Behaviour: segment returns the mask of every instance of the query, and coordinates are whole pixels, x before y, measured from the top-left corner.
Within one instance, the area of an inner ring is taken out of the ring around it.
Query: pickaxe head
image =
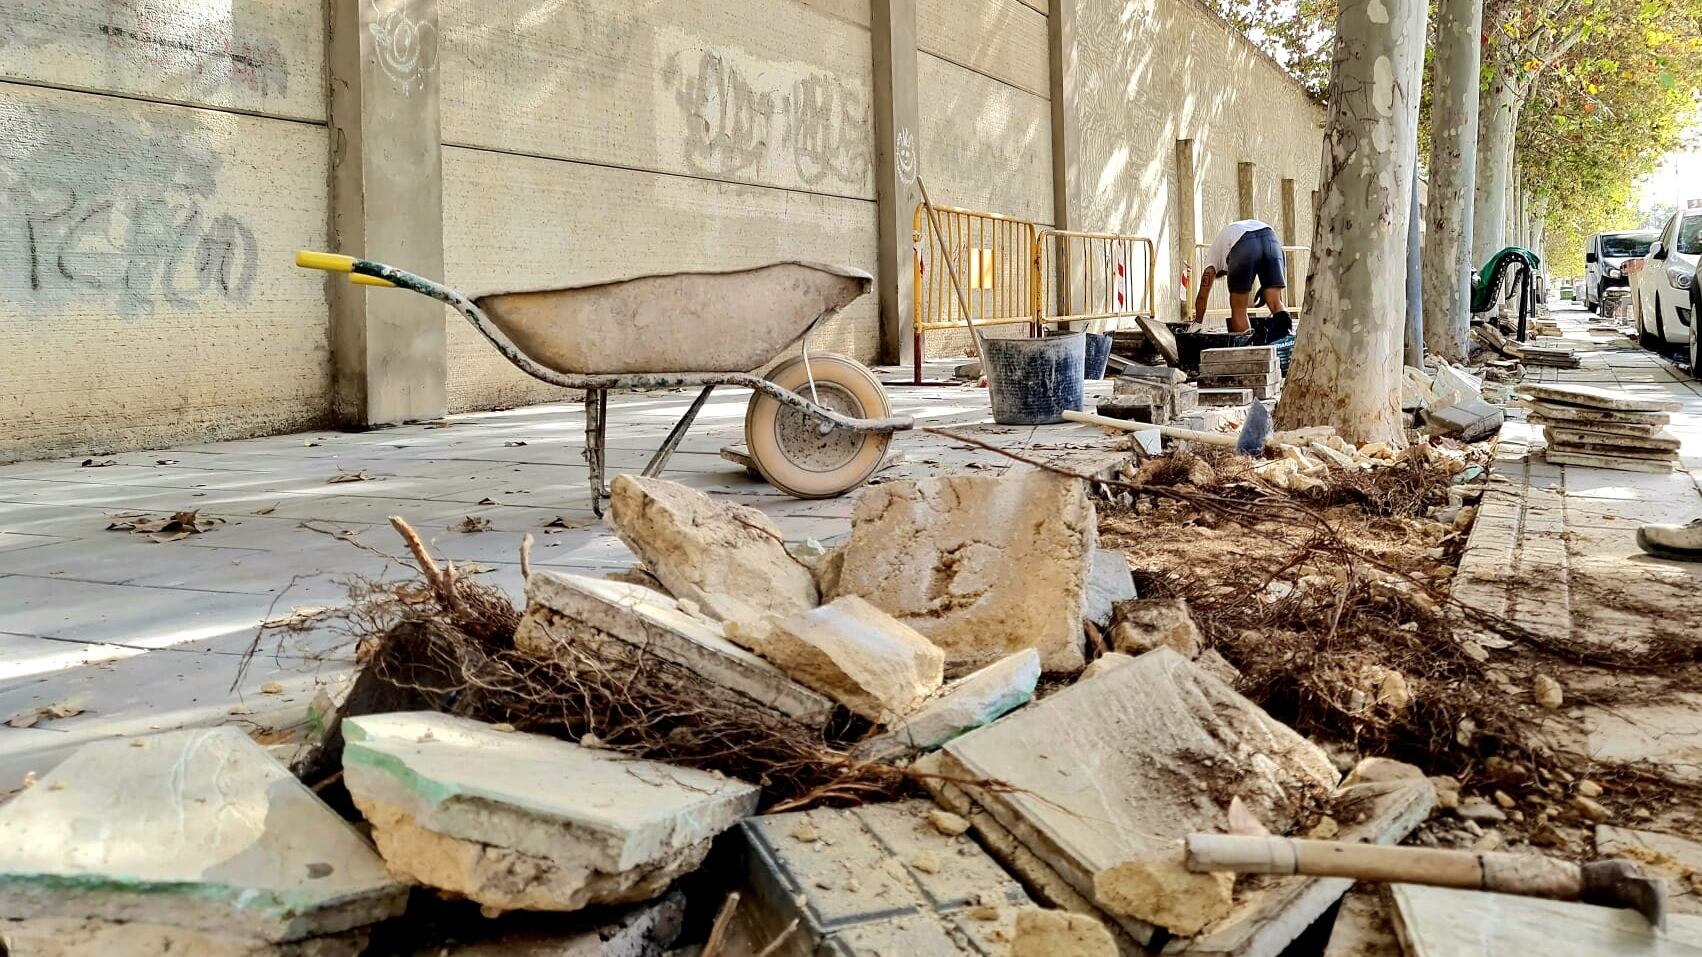
[[[1582,885],[1580,899],[1588,903],[1636,910],[1646,918],[1650,925],[1658,929],[1665,929],[1666,893],[1665,882],[1660,877],[1646,876],[1634,862],[1622,860],[1607,860],[1587,863],[1581,866]]]

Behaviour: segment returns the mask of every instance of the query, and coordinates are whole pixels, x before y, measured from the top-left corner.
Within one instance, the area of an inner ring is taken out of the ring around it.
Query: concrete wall
[[[1176,140],[1196,142],[1201,238],[1236,216],[1243,164],[1251,163],[1254,214],[1282,226],[1283,179],[1292,179],[1301,242],[1309,241],[1322,115],[1271,61],[1192,0],[194,0],[0,2],[0,355],[0,457],[173,444],[327,424],[334,413],[353,423],[392,421],[358,401],[333,403],[332,342],[377,394],[436,395],[399,416],[499,407],[561,397],[514,370],[452,313],[441,343],[387,291],[365,293],[370,309],[331,312],[326,278],[291,267],[293,248],[330,246],[332,158],[338,159],[336,214],[375,247],[442,253],[444,279],[473,295],[601,281],[638,274],[803,259],[858,265],[892,284],[909,283],[910,213],[918,170],[937,202],[1078,229],[1141,233],[1157,241],[1161,301],[1176,301],[1183,207]],[[871,295],[815,335],[812,346],[865,358],[909,338],[908,293],[891,296],[887,316]],[[420,168],[418,217],[399,219],[393,198],[370,207],[347,199],[377,196],[370,176]],[[327,3],[363,29],[339,37],[375,35],[359,62],[328,56]],[[338,151],[328,136],[327,73],[362,94],[337,122]],[[961,333],[931,334],[930,353],[959,352]],[[436,45],[397,34],[435,26]],[[413,56],[402,79],[386,57]]]
[[[1043,225],[1055,224],[1047,5],[1041,0],[916,0],[918,66],[919,170],[935,203],[1022,218]],[[925,349],[930,356],[958,355],[968,343],[968,333],[945,329],[928,334]],[[1025,335],[1024,325],[989,327],[988,335]]]
[[[0,456],[153,445],[295,429],[324,422],[331,401],[325,281],[290,266],[290,249],[326,245],[328,203],[322,3],[318,0],[135,0],[61,0],[55,3],[0,3],[0,357]]]
[[[554,287],[653,272],[731,268],[790,258],[835,262],[875,271],[877,237],[869,9],[867,0],[695,0],[689,4],[656,0],[440,0],[445,260],[449,283],[472,293]],[[451,410],[486,408],[551,398],[556,391],[517,373],[458,317],[449,317],[449,398]],[[812,348],[872,357],[879,332],[876,300],[866,296],[812,337]]]
[[[1297,232],[1301,245],[1309,245],[1312,231],[1311,191],[1317,188],[1324,114],[1281,69],[1197,0],[1060,0],[1073,20],[1067,43],[1066,97],[1074,107],[1075,131],[1067,190],[1071,228],[1146,235],[1156,240],[1160,303],[1180,300],[1179,187],[1175,140],[1193,139],[1198,150],[1197,188],[1200,195],[1199,242],[1209,242],[1222,225],[1238,218],[1238,165],[1254,163],[1254,215],[1282,229],[1281,179],[1296,179]]]

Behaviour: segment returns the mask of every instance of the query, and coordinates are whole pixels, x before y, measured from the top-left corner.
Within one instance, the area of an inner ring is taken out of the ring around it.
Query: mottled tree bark
[[[1474,267],[1472,238],[1477,149],[1483,0],[1439,0],[1435,44],[1435,62],[1431,118],[1432,138],[1429,173],[1423,279],[1424,340],[1429,352],[1456,363],[1464,360],[1468,349],[1470,314],[1470,274]]]
[[[1402,435],[1399,399],[1405,319],[1406,252],[1412,183],[1415,174],[1419,73],[1423,55],[1425,3],[1421,0],[1343,0],[1338,18],[1317,222],[1313,236],[1307,317],[1300,328],[1294,356],[1276,416],[1278,428],[1331,424],[1349,441],[1400,443]]]
[[[1516,129],[1519,98],[1512,79],[1498,72],[1481,100],[1476,165],[1475,208],[1473,220],[1473,262],[1480,266],[1493,254],[1506,246],[1509,198],[1512,186],[1514,134]]]

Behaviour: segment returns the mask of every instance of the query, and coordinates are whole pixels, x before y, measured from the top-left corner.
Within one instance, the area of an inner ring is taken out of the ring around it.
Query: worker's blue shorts
[[[1228,290],[1232,293],[1251,293],[1256,278],[1263,288],[1285,289],[1284,257],[1280,242],[1272,229],[1268,227],[1246,233],[1232,246],[1226,257]]]

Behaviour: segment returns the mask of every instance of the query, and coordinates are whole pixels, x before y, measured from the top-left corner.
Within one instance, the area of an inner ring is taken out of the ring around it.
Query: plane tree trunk
[[[1514,142],[1519,104],[1519,95],[1512,79],[1499,69],[1488,90],[1484,91],[1480,109],[1475,176],[1475,210],[1473,216],[1473,262],[1480,266],[1506,245],[1506,228],[1509,216],[1508,203],[1512,188]]]
[[[1435,39],[1435,57],[1431,120],[1432,136],[1427,204],[1427,227],[1423,265],[1423,307],[1424,339],[1428,352],[1454,362],[1465,361],[1468,347],[1470,315],[1470,277],[1473,267],[1473,219],[1477,150],[1483,0],[1439,0]]]
[[[1424,0],[1343,0],[1338,18],[1320,189],[1308,284],[1308,313],[1299,330],[1294,356],[1275,418],[1279,429],[1331,424],[1349,441],[1399,443],[1403,437],[1399,400],[1405,320],[1408,223],[1416,158],[1416,133],[1425,10]]]

